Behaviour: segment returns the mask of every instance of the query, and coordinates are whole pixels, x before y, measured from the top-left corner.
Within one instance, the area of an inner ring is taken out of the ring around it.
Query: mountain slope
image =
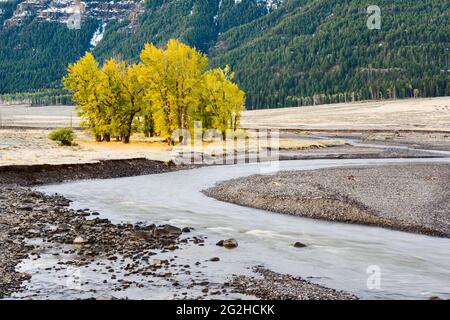
[[[223,34],[218,40],[220,48],[213,52],[216,64],[230,63],[237,72],[241,85],[246,88],[252,105],[272,107],[310,103],[311,98],[299,99],[303,96],[311,96],[315,94],[327,94],[317,97],[317,103],[336,101],[341,93],[341,101],[355,96],[359,99],[369,99],[379,97],[396,97],[448,95],[449,74],[450,12],[450,3],[443,1],[378,1],[382,11],[382,30],[369,30],[366,25],[366,13],[367,1],[345,1],[323,0],[310,1],[292,0],[278,10],[262,18]]]
[[[57,86],[67,64],[91,49],[99,59],[115,55],[135,62],[144,43],[151,42],[162,45],[170,38],[177,38],[209,54],[212,65],[219,66],[230,64],[237,74],[237,81],[247,93],[249,107],[277,107],[365,99],[449,95],[450,2],[438,0],[397,0],[377,0],[382,12],[382,30],[369,30],[366,25],[367,18],[366,9],[371,2],[363,0],[157,0],[84,1],[81,30],[69,30],[64,26],[71,8],[77,4],[76,0],[16,0],[17,2],[0,3],[0,57],[0,93],[29,90]]]

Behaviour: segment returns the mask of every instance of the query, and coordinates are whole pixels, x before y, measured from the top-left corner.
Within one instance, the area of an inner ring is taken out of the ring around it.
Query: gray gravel
[[[315,284],[300,278],[285,274],[276,273],[260,266],[254,268],[255,272],[263,277],[240,276],[235,277],[230,284],[238,289],[235,290],[241,293],[253,295],[261,299],[268,300],[357,300],[357,297],[349,293],[342,291],[338,291]]]
[[[450,164],[409,164],[368,167],[323,169],[311,171],[294,171],[265,176],[259,175],[227,181],[205,191],[207,195],[223,201],[281,213],[341,222],[374,225],[400,230],[427,234],[437,236],[450,237]]]

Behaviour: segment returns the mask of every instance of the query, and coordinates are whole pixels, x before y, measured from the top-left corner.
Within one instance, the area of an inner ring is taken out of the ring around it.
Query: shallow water
[[[350,291],[362,298],[408,299],[425,298],[434,295],[450,298],[450,239],[445,239],[389,230],[380,228],[335,223],[283,215],[221,202],[206,196],[200,192],[220,181],[254,174],[267,173],[276,168],[273,164],[260,163],[207,167],[153,175],[115,179],[83,181],[40,187],[39,190],[49,193],[59,193],[74,201],[73,208],[89,208],[97,211],[114,222],[131,222],[144,221],[194,227],[197,233],[208,237],[204,247],[188,246],[174,253],[188,263],[219,256],[222,261],[209,264],[205,271],[212,281],[220,282],[234,274],[249,273],[248,268],[261,264],[275,271],[297,275],[332,288]],[[450,159],[378,159],[374,160],[305,160],[280,162],[279,170],[301,170],[350,165],[374,165],[390,163],[416,163],[421,162],[450,163]],[[214,245],[218,240],[232,237],[238,240],[240,246],[232,251]],[[380,289],[368,288],[369,269],[380,269]],[[308,248],[298,249],[289,245],[297,240],[307,244]]]

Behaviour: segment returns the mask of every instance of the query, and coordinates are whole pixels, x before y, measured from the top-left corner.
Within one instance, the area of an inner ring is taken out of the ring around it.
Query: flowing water
[[[204,195],[201,191],[221,181],[254,174],[267,173],[271,170],[306,170],[349,165],[377,165],[391,163],[408,163],[429,162],[450,163],[450,159],[378,159],[374,160],[315,160],[281,161],[278,168],[268,163],[215,166],[153,175],[115,179],[82,181],[39,187],[42,192],[61,194],[74,201],[72,205],[75,209],[89,208],[100,212],[102,216],[110,219],[114,222],[131,222],[146,221],[159,224],[167,223],[179,226],[190,226],[195,228],[195,233],[208,236],[204,247],[187,246],[175,253],[188,263],[219,256],[222,261],[211,263],[205,271],[211,279],[219,282],[236,274],[247,274],[252,266],[263,265],[275,271],[297,275],[332,288],[346,290],[364,298],[408,299],[425,298],[434,295],[450,298],[450,239],[439,238],[372,227],[335,223],[277,214],[218,201]],[[215,246],[216,241],[226,238],[236,238],[240,246],[232,251]],[[374,278],[370,273],[379,270],[380,288],[368,286]],[[297,241],[305,243],[309,247],[298,249],[290,246]],[[164,297],[156,294],[152,298]]]

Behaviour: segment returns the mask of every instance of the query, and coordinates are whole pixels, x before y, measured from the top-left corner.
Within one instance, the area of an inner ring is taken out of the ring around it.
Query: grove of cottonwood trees
[[[84,127],[88,128],[98,141],[109,141],[113,138],[128,143],[133,132],[142,132],[147,136],[156,135],[166,138],[169,143],[173,143],[172,134],[177,129],[193,130],[194,121],[201,121],[204,129],[214,128],[224,133],[228,129],[236,130],[239,123],[240,113],[245,107],[245,94],[233,81],[234,74],[230,72],[229,67],[208,70],[208,56],[174,39],[168,41],[166,49],[162,49],[150,44],[146,44],[140,55],[140,63],[130,64],[117,59],[107,59],[101,67],[92,54],[88,53],[73,64],[69,65],[67,75],[63,80],[65,88],[71,91]]]

